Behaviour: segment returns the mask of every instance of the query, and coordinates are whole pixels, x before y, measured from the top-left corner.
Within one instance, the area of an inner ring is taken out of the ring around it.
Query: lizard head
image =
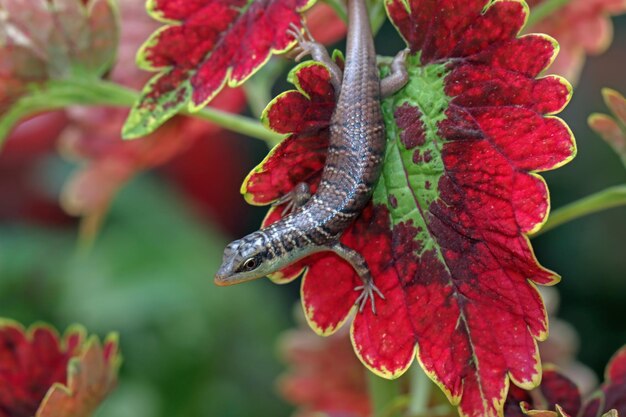
[[[252,234],[231,243],[225,249],[221,266],[215,276],[215,284],[221,286],[227,286],[261,278],[274,271],[272,260],[269,255],[264,236],[257,233]]]

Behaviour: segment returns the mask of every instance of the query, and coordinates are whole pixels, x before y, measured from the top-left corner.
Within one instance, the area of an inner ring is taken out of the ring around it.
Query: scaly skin
[[[352,223],[368,203],[381,173],[386,143],[385,129],[380,105],[381,87],[386,96],[406,85],[407,77],[404,67],[405,51],[398,55],[392,66],[392,75],[381,83],[365,0],[348,0],[349,26],[345,69],[343,75],[322,47],[298,33],[292,33],[299,41],[300,56],[310,52],[314,59],[324,62],[330,69],[333,84],[338,92],[337,105],[331,119],[328,154],[317,192],[309,198],[307,184],[300,184],[293,193],[280,200],[280,204],[290,200],[295,210],[275,223],[230,244],[225,250],[223,263],[215,278],[217,285],[229,285],[262,277],[315,252],[331,250],[349,262],[363,280],[363,285],[354,289],[363,291],[357,302],[362,308],[369,298],[374,310],[374,292],[384,298],[374,284],[364,259],[357,253],[339,243],[340,236]]]

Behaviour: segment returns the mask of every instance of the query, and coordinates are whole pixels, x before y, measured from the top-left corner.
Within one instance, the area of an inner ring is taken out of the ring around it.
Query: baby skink
[[[302,258],[319,251],[332,251],[351,264],[364,283],[354,289],[362,292],[356,301],[361,311],[369,299],[375,312],[374,294],[384,297],[374,283],[366,262],[360,254],[340,243],[340,236],[353,222],[368,203],[381,173],[386,144],[385,128],[380,105],[381,98],[392,94],[402,88],[408,80],[405,64],[407,50],[400,52],[392,61],[390,74],[381,82],[367,8],[364,0],[348,0],[348,16],[349,22],[345,68],[342,72],[329,56],[325,48],[313,41],[307,31],[304,35],[294,26],[290,32],[298,42],[299,57],[309,54],[329,68],[337,97],[337,104],[331,119],[328,153],[317,192],[311,196],[307,183],[298,184],[293,191],[279,200],[278,204],[288,203],[293,210],[279,221],[228,245],[224,252],[223,262],[214,280],[219,285],[230,285],[263,277],[277,271]]]

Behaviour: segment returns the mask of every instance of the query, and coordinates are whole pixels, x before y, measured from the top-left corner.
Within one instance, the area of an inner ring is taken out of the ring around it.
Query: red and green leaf
[[[374,373],[393,379],[406,371],[416,354],[422,366],[465,416],[500,416],[510,380],[522,388],[536,387],[541,376],[536,342],[547,337],[547,316],[535,284],[553,285],[559,277],[537,264],[527,236],[542,226],[550,209],[545,182],[535,173],[559,167],[573,158],[576,150],[571,131],[555,116],[568,102],[572,91],[567,81],[555,76],[536,78],[552,61],[558,48],[554,40],[544,35],[518,36],[529,12],[523,1],[414,1],[387,0],[387,12],[413,52],[409,59],[410,82],[403,90],[382,103],[388,138],[386,162],[371,205],[342,237],[342,242],[362,254],[386,300],[377,300],[377,315],[366,308],[352,323],[352,339],[358,356]],[[295,69],[291,77],[298,89],[279,96],[265,111],[266,124],[277,132],[291,133],[248,178],[241,190],[253,204],[269,204],[303,180],[316,187],[325,158],[329,120],[334,100],[328,72],[322,65],[307,63]],[[330,335],[347,320],[358,294],[353,290],[360,280],[350,266],[333,254],[322,253],[310,257],[271,277],[278,282],[290,281],[305,270],[302,286],[302,299],[308,322],[320,334]],[[281,207],[271,210],[264,225],[279,219]]]
[[[0,417],[50,417],[54,416],[75,417],[89,417],[114,387],[120,362],[116,335],[109,336],[103,347],[95,336],[85,342],[86,332],[82,327],[72,327],[62,339],[56,331],[45,325],[34,325],[27,330],[15,322],[4,320],[0,323]]]
[[[50,97],[30,103],[22,109],[15,110],[16,114],[7,115],[10,109],[23,97],[34,92],[42,95],[48,87],[47,82],[52,81],[102,76],[110,69],[115,56],[118,40],[119,30],[117,22],[117,10],[113,0],[90,0],[38,1],[26,3],[22,0],[5,0],[0,3],[0,12],[3,16],[0,32],[0,132],[0,141],[4,138],[11,126],[26,115],[46,109],[54,104]]]
[[[626,98],[618,92],[612,89],[604,88],[602,94],[605,102],[613,116],[599,113],[595,113],[590,116],[588,120],[590,127],[606,141],[620,156],[626,166]]]
[[[116,335],[105,340],[104,346],[96,337],[91,337],[82,349],[80,356],[72,358],[68,365],[66,384],[58,383],[54,384],[47,394],[37,412],[36,417],[90,417],[115,387],[117,382],[117,375],[121,362],[121,358],[118,351],[118,343]]]
[[[301,25],[301,13],[313,5],[315,0],[197,0],[184,2],[171,0],[149,0],[147,4],[148,12],[156,19],[169,24],[157,31],[145,42],[138,55],[138,64],[145,69],[159,72],[146,86],[139,101],[134,107],[123,130],[124,137],[133,138],[149,133],[189,104],[190,111],[196,111],[208,104],[226,85],[232,87],[239,86],[267,62],[272,54],[284,52],[294,45],[294,39],[286,32],[291,24]]]

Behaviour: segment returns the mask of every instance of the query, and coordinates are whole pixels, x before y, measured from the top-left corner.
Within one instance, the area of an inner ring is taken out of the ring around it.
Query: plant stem
[[[432,382],[428,377],[418,362],[412,364],[409,370],[410,376],[410,401],[408,407],[408,415],[413,417],[420,416],[425,416],[427,413],[431,394]]]
[[[584,216],[608,209],[620,206],[626,206],[626,184],[609,188],[597,193],[590,195],[556,210],[550,215],[545,225],[536,233],[532,235],[533,238],[566,223]]]
[[[58,109],[73,105],[96,106],[131,107],[139,96],[139,92],[109,81],[97,79],[70,79],[49,83],[45,90],[33,92],[30,96],[25,97],[13,106],[14,115],[9,111],[5,116],[16,122],[28,113],[25,109],[34,110],[38,112]],[[278,143],[283,136],[271,131],[256,120],[236,114],[226,112],[209,107],[195,113],[185,111],[181,113],[211,122],[231,131],[262,140],[272,147]]]
[[[571,0],[545,0],[544,2],[532,8],[531,12],[526,25],[527,28],[531,27],[544,19],[548,17],[560,9],[568,4]]]
[[[372,416],[378,416],[389,409],[389,405],[399,396],[400,392],[397,380],[387,380],[378,376],[371,372],[367,372],[369,380],[369,386],[370,400],[372,404]]]
[[[259,122],[253,119],[243,116],[207,107],[196,113],[191,113],[187,111],[181,112],[187,116],[196,117],[214,123],[228,130],[265,141],[271,147],[277,144],[283,136],[269,130]],[[132,106],[135,101],[139,96],[139,93],[114,83],[106,81],[99,81],[99,83],[89,83],[85,88],[93,88],[112,92],[113,94],[102,96],[103,100],[99,103],[95,102],[91,104],[106,104],[115,106],[128,107]]]

